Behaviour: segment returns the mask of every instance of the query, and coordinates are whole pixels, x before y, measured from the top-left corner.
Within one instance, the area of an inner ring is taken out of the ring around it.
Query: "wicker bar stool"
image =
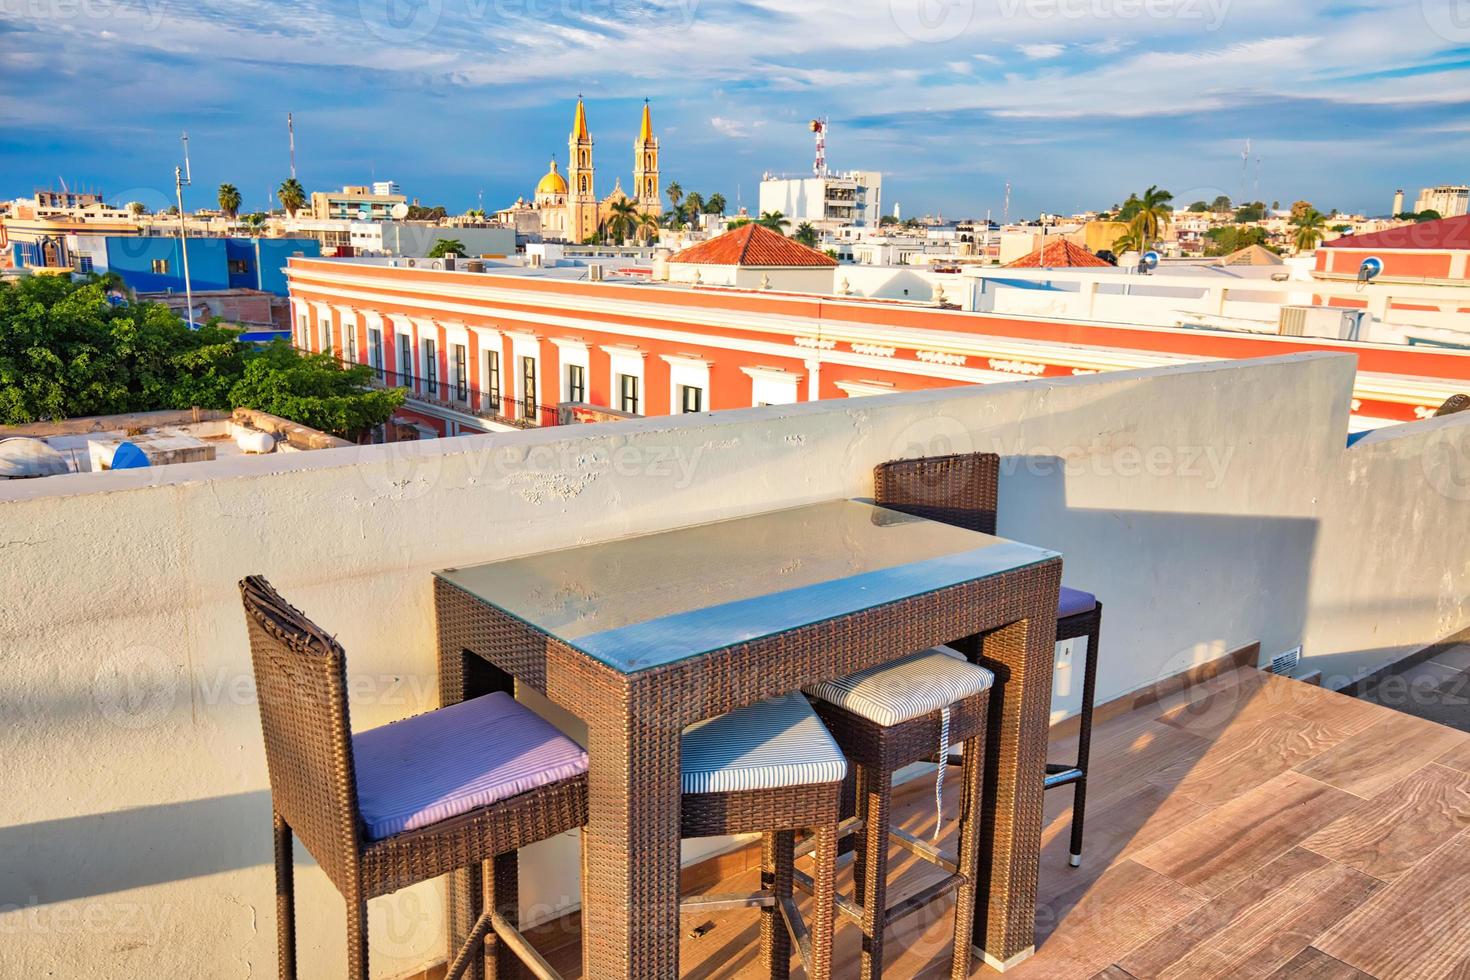
[[[1000,456],[987,453],[973,453],[885,463],[875,468],[875,503],[888,508],[992,535],[996,533]],[[1087,638],[1076,764],[1047,764],[1044,787],[1049,790],[1072,784],[1074,791],[1069,864],[1074,868],[1081,865],[1085,811],[1087,771],[1089,766],[1102,605],[1093,594],[1065,587],[1061,589],[1056,630],[1058,641]],[[950,765],[961,764],[959,756],[951,756]]]
[[[858,923],[863,933],[861,972],[862,980],[878,980],[883,974],[885,932],[890,925],[954,892],[956,908],[951,970],[953,980],[969,977],[976,892],[987,708],[994,675],[952,651],[942,648],[923,652],[806,690],[817,712],[856,769],[858,824],[864,833],[854,856],[854,900],[838,897],[838,909]],[[945,766],[939,768],[936,782],[936,829],[931,843],[890,825],[894,774],[907,765],[933,758],[937,746],[941,758],[947,757],[950,744],[964,744],[963,785],[957,850],[950,854],[936,846],[943,823],[942,792]],[[892,842],[950,873],[894,906],[887,903],[888,855]],[[819,897],[825,893],[819,881],[809,885]]]
[[[367,900],[464,868],[479,874],[485,862],[585,824],[587,809],[587,752],[502,691],[356,734],[350,731],[344,652],[338,643],[280,597],[264,578],[251,576],[240,583],[250,641],[271,786],[274,825],[279,971],[283,980],[296,977],[292,835],[296,835],[347,901],[347,975],[355,980],[368,978]],[[483,894],[476,896],[476,925],[448,971],[448,978],[484,977],[487,940],[508,949],[541,977],[558,977],[516,928],[515,907],[483,909]]]
[[[747,895],[718,894],[689,898],[681,903],[681,911],[692,914],[735,908],[761,908],[761,952],[772,980],[786,980],[794,944],[810,980],[831,978],[835,903],[835,872],[840,799],[848,764],[804,696],[794,693],[745,707],[688,728],[682,738],[682,835],[687,838],[762,832],[761,890]],[[795,833],[809,829],[815,842],[815,879],[818,885],[810,929],[793,901]]]

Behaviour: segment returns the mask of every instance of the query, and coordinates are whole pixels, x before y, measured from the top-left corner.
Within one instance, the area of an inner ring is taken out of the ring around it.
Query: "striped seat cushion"
[[[807,688],[805,693],[884,726],[893,726],[947,707],[990,688],[995,680],[992,672],[971,663],[945,647],[920,652],[874,668]]]
[[[1096,608],[1097,601],[1095,595],[1082,591],[1068,588],[1063,586],[1060,592],[1058,618],[1062,619],[1082,613],[1089,612]]]
[[[780,788],[841,781],[846,775],[846,760],[802,694],[795,693],[764,701],[691,726],[684,731],[682,741],[682,788],[685,793],[694,794]]]
[[[369,838],[375,840],[437,822],[588,771],[588,755],[584,749],[505,692],[497,692],[353,735],[353,748],[360,810]]]

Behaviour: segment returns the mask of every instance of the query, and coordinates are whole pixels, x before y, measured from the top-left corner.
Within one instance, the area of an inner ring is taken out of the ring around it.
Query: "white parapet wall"
[[[1099,697],[1116,697],[1255,641],[1265,657],[1296,646],[1337,685],[1470,626],[1470,414],[1383,430],[1346,447],[1354,358],[1323,354],[1167,368],[383,446],[357,447],[0,484],[0,752],[5,774],[0,816],[0,976],[55,974],[121,977],[269,975],[275,964],[269,795],[237,580],[261,572],[348,649],[354,727],[374,727],[436,703],[431,570],[827,499],[871,495],[873,465],[892,458],[977,450],[1003,453],[1000,533],[1063,552],[1066,584],[1097,592],[1106,604]],[[374,976],[400,976],[443,957],[442,890],[432,884],[371,903]],[[345,935],[340,898],[298,848],[302,976],[340,975]],[[541,920],[576,902],[576,840],[568,838],[530,849],[524,860],[522,899],[527,919]],[[1075,710],[1080,679],[1068,668],[1057,672],[1056,717]],[[576,719],[549,712],[576,735]]]

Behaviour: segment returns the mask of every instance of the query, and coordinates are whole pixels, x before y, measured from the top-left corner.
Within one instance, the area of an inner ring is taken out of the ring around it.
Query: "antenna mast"
[[[829,126],[827,117],[811,120],[810,128],[814,135],[815,145],[815,155],[813,171],[815,177],[826,177],[828,173],[826,158],[826,139]]]
[[[1012,186],[1008,181],[1005,186],[1002,227],[1008,225],[1009,221],[1009,210]]]
[[[1249,166],[1252,148],[1251,138],[1247,138],[1244,148],[1241,154],[1242,162],[1242,173],[1241,194],[1242,198],[1248,197],[1249,187]]]
[[[294,125],[292,113],[288,112],[287,118],[290,161],[290,174],[292,179],[296,178],[295,150],[294,139]]]
[[[182,194],[182,189],[192,183],[189,165],[187,131],[180,136],[184,155],[184,167],[175,167],[176,195],[179,217],[179,227],[182,261],[186,295],[186,323],[192,330],[194,326],[192,300],[192,288],[187,249],[187,232]]]

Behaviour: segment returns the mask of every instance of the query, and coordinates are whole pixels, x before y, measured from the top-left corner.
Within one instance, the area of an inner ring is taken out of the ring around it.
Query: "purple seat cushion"
[[[1097,605],[1096,597],[1092,594],[1068,588],[1063,586],[1060,592],[1058,619],[1062,619],[1075,615],[1092,611]]]
[[[369,838],[375,840],[431,824],[588,771],[588,755],[584,749],[506,693],[497,692],[353,735],[353,747],[360,810]]]

